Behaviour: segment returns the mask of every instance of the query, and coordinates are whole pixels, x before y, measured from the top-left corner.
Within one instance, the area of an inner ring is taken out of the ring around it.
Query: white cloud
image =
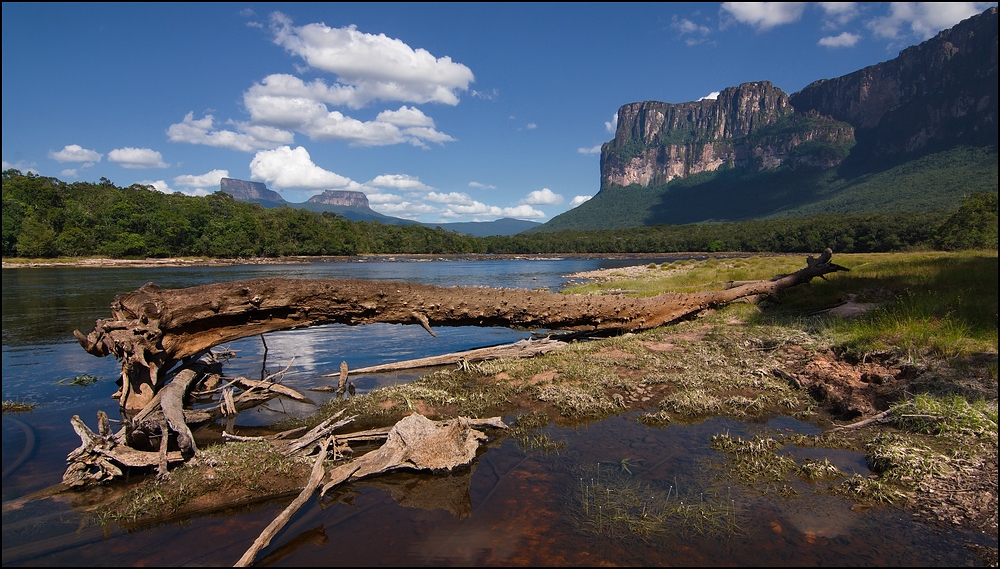
[[[108,152],[108,158],[109,162],[114,162],[125,168],[133,169],[156,168],[166,168],[170,165],[164,162],[160,153],[151,149],[143,148],[124,147]]]
[[[601,153],[602,145],[597,145],[592,147],[586,148],[582,147],[577,149],[578,153],[586,155],[596,155]]]
[[[174,183],[178,185],[190,188],[213,188],[218,189],[222,178],[230,177],[228,170],[220,169],[216,169],[201,175],[180,175],[174,178]]]
[[[720,92],[718,91],[714,91],[709,93],[709,94],[698,99],[699,101],[702,100],[716,100],[720,94]]]
[[[774,27],[795,22],[800,19],[807,3],[795,2],[723,2],[721,9],[738,22],[749,25],[760,31],[767,31]]]
[[[476,203],[471,197],[466,194],[457,192],[451,192],[446,194],[435,192],[431,192],[426,195],[426,200],[436,203],[454,205],[472,205]]]
[[[48,157],[59,162],[71,162],[90,163],[86,165],[92,165],[93,163],[100,162],[103,155],[93,150],[85,149],[76,144],[66,145],[61,151],[49,151]]]
[[[474,97],[490,101],[494,101],[499,97],[499,93],[498,89],[494,88],[492,90],[484,92],[485,91],[471,90],[469,91],[470,95]]]
[[[522,199],[519,203],[529,205],[557,205],[563,203],[564,199],[562,195],[553,192],[547,188],[543,188],[543,189],[530,192],[526,198]]]
[[[571,208],[576,207],[592,198],[592,196],[575,196],[570,203]]]
[[[608,132],[612,134],[616,134],[618,119],[618,113],[616,112],[613,116],[611,121],[605,123],[605,127]]]
[[[241,123],[236,125],[239,132],[215,129],[215,121],[213,115],[206,115],[200,119],[195,119],[190,111],[185,117],[182,122],[171,125],[167,131],[168,139],[173,142],[179,142],[204,145],[235,150],[245,152],[251,152],[264,148],[273,148],[283,144],[291,144],[294,139],[293,133],[273,127]]]
[[[76,178],[78,175],[77,169],[65,169],[60,172],[60,175],[66,178]]]
[[[469,187],[480,189],[484,189],[491,190],[496,189],[496,186],[492,185],[484,184],[474,181],[468,183]]]
[[[965,19],[981,12],[995,3],[981,2],[895,2],[890,5],[889,15],[868,22],[868,26],[877,36],[892,39],[900,39],[906,36],[914,36],[922,40],[928,39],[940,31],[952,26]]]
[[[670,26],[677,33],[677,38],[683,38],[686,44],[690,46],[701,44],[707,41],[708,37],[711,32],[710,28],[704,25],[696,23],[686,18],[679,18],[674,14]]]
[[[275,149],[258,151],[250,164],[251,179],[265,182],[273,187],[288,190],[310,191],[334,189],[360,190],[360,185],[348,178],[326,170],[314,164],[307,150],[302,146],[292,149],[286,145]]]
[[[426,50],[412,48],[401,40],[390,38],[383,34],[375,35],[361,32],[353,25],[341,28],[331,28],[321,23],[294,26],[289,17],[276,11],[271,17],[271,26],[274,33],[274,42],[305,61],[311,67],[336,74],[338,84],[335,88],[348,98],[343,103],[353,108],[358,108],[373,100],[397,101],[415,103],[433,102],[454,105],[459,102],[457,92],[466,91],[474,79],[472,71],[466,66],[455,62],[448,56],[437,58]]]
[[[408,107],[404,105],[396,111],[383,111],[377,115],[376,120],[389,123],[401,127],[434,127],[434,121],[417,108],[413,107]]]
[[[818,4],[824,13],[824,19],[826,22],[826,27],[836,27],[845,25],[856,17],[859,13],[858,3],[854,2],[819,2]]]
[[[297,77],[285,74],[271,74],[244,92],[244,104],[250,115],[252,123],[279,129],[300,131],[314,140],[342,140],[357,146],[380,146],[404,143],[425,147],[424,142],[444,143],[455,140],[450,136],[435,130],[433,120],[417,108],[404,106],[395,111],[389,110],[381,112],[374,121],[361,121],[328,108],[327,104],[342,104],[346,101],[335,88],[330,88],[321,80],[317,79],[308,84]]]
[[[150,181],[152,180],[146,180],[139,182],[143,185],[149,186],[156,190],[167,194],[174,193],[192,196],[199,196],[203,197],[211,194],[218,190],[218,187],[214,188],[205,188],[201,187],[193,188],[188,188],[181,190],[176,190],[170,187],[166,181],[162,180]]]
[[[384,203],[372,208],[376,211],[383,214],[410,219],[415,219],[421,215],[436,214],[441,210],[437,208],[426,204],[403,201],[398,203]]]
[[[395,194],[375,192],[374,193],[366,191],[365,193],[369,201],[369,203],[373,205],[378,204],[398,204],[405,201],[403,197]]]
[[[174,193],[174,190],[170,188],[166,181],[162,180],[158,180],[154,181],[150,180],[144,180],[138,183],[147,186],[149,186],[156,190],[167,194]]]
[[[418,177],[411,176],[404,174],[382,174],[363,184],[368,187],[372,187],[389,188],[402,191],[427,191],[435,189],[422,183]]]
[[[19,161],[15,163],[11,163],[5,160],[2,160],[2,170],[5,171],[11,169],[15,169],[23,173],[41,174],[32,164],[25,163],[24,161]]]
[[[528,123],[525,128],[529,130],[533,130],[537,128],[537,124],[532,122],[533,123]]]
[[[467,205],[453,205],[448,207],[441,215],[446,218],[456,218],[476,216],[480,216],[496,218],[504,217],[521,218],[543,218],[547,216],[544,213],[535,209],[528,205],[520,205],[516,207],[509,207],[503,208],[496,206],[487,205],[477,201]]]
[[[858,35],[844,32],[836,36],[830,36],[821,38],[818,42],[818,45],[831,48],[848,47],[853,47],[862,38]]]

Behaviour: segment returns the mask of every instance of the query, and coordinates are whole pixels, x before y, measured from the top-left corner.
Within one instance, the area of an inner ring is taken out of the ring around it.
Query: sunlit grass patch
[[[998,434],[998,406],[996,400],[988,401],[980,399],[971,403],[957,394],[939,397],[926,394],[919,394],[911,402],[897,406],[891,416],[893,422],[897,427],[913,432],[935,435],[951,435],[960,436],[971,435],[975,437],[989,437],[996,441]]]
[[[140,484],[98,511],[99,520],[126,523],[140,523],[158,518],[169,517],[199,497],[218,498],[217,494],[229,492],[246,493],[273,493],[273,479],[306,478],[310,467],[307,463],[282,456],[271,444],[261,441],[244,442],[232,442],[211,446],[200,451],[198,457],[189,463],[171,471],[169,477],[163,479],[151,478]]]

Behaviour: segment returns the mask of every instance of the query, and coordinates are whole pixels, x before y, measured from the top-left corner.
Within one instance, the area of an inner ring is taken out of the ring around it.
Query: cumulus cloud
[[[576,207],[592,198],[592,196],[575,196],[570,203],[571,208]]]
[[[853,47],[862,38],[858,35],[847,32],[844,32],[836,36],[830,36],[821,38],[818,42],[818,45],[831,48],[848,47]]]
[[[721,11],[738,22],[749,25],[760,31],[766,31],[777,26],[797,22],[802,16],[807,3],[795,2],[723,2]]]
[[[543,188],[543,189],[530,192],[526,197],[519,202],[520,204],[533,205],[557,205],[563,203],[564,199],[562,195],[553,192],[547,188]]]
[[[389,123],[401,127],[434,127],[434,121],[417,108],[413,107],[408,107],[404,105],[395,111],[383,111],[377,115],[376,120]]]
[[[166,194],[175,193],[165,180],[144,180],[138,183],[146,186],[151,187],[156,190]]]
[[[389,188],[401,191],[428,191],[434,189],[424,184],[416,177],[404,174],[385,174],[377,176],[363,185],[370,187]]]
[[[61,176],[65,178],[76,178],[78,175],[77,169],[65,169],[60,172]]]
[[[476,216],[480,216],[496,218],[505,217],[518,218],[523,219],[528,218],[535,219],[547,217],[544,213],[531,207],[530,205],[521,205],[514,207],[507,207],[491,206],[474,200],[471,204],[457,205],[450,205],[441,215],[446,218],[456,218]]]
[[[170,165],[164,162],[160,153],[151,149],[145,148],[141,148],[124,147],[108,152],[108,158],[109,162],[114,162],[125,168],[133,169],[156,168],[166,168]]]
[[[200,119],[194,119],[193,113],[189,112],[180,123],[173,124],[166,130],[169,141],[204,145],[246,152],[251,152],[264,148],[274,148],[283,144],[291,144],[295,137],[291,132],[270,126],[247,124],[236,124],[237,131],[216,128],[214,116],[206,115]]]
[[[38,175],[39,171],[35,168],[33,164],[28,164],[23,161],[19,161],[15,163],[11,163],[5,160],[2,160],[2,170],[5,171],[11,169],[15,169],[23,173],[30,173]]]
[[[464,193],[456,192],[445,193],[429,192],[426,197],[427,200],[436,203],[454,205],[463,205],[467,206],[476,203],[471,197]]]
[[[709,93],[709,94],[698,99],[699,101],[702,100],[713,100],[717,99],[720,94],[720,92],[718,91],[714,91]]]
[[[228,170],[222,169],[216,169],[201,175],[180,175],[174,178],[174,183],[180,186],[191,188],[212,188],[219,189],[222,178],[230,177]]]
[[[526,125],[525,128],[529,130],[533,130],[537,128],[537,124],[532,122]]]
[[[93,164],[101,161],[103,155],[93,150],[86,149],[76,144],[66,145],[61,151],[49,151],[48,157],[59,162],[73,162]]]
[[[578,153],[586,155],[596,155],[601,153],[602,145],[596,145],[592,147],[582,147],[577,149]]]
[[[824,13],[824,19],[828,28],[842,26],[854,19],[859,13],[858,3],[854,2],[820,2],[818,5]]]
[[[343,103],[352,108],[359,108],[374,100],[399,101],[413,103],[438,103],[455,105],[459,102],[458,93],[466,90],[475,77],[470,69],[446,56],[438,58],[424,49],[414,49],[399,39],[390,38],[383,34],[376,35],[361,32],[353,25],[341,28],[331,28],[319,22],[296,27],[286,15],[276,12],[271,17],[274,42],[305,61],[311,67],[337,75],[336,89],[344,98]]]
[[[326,170],[313,163],[307,150],[301,146],[293,149],[287,145],[275,149],[258,151],[250,164],[251,179],[262,181],[276,188],[304,192],[336,189],[359,190],[361,185],[348,178]]]
[[[336,88],[328,87],[320,78],[308,83],[297,77],[286,74],[274,74],[266,77],[244,93],[244,104],[250,115],[252,123],[282,130],[292,130],[302,132],[314,140],[342,140],[357,146],[378,146],[407,143],[425,147],[425,142],[443,143],[453,141],[453,137],[435,130],[433,120],[415,107],[402,106],[397,110],[382,111],[373,121],[361,121],[328,108],[327,104],[343,104],[345,100]]]
[[[484,189],[491,190],[496,189],[496,186],[492,185],[484,184],[474,181],[468,183],[469,187],[480,189]]]
[[[605,122],[605,127],[608,132],[612,134],[616,134],[618,119],[618,113],[616,112],[613,116],[611,121]]]
[[[868,26],[879,37],[894,39],[901,39],[911,36],[924,40],[928,39],[940,31],[952,26],[965,19],[981,12],[994,3],[984,2],[943,2],[939,3],[895,2],[890,4],[890,11],[888,15],[868,22]]]

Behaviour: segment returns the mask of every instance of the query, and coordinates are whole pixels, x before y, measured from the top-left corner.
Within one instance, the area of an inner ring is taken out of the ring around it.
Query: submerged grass
[[[585,468],[579,477],[579,485],[574,496],[578,525],[582,532],[602,537],[647,539],[666,533],[674,533],[685,539],[695,536],[729,537],[740,532],[738,521],[739,513],[731,496],[712,490],[682,492],[676,482],[665,489],[636,479],[624,465],[603,466],[598,463],[591,468]]]

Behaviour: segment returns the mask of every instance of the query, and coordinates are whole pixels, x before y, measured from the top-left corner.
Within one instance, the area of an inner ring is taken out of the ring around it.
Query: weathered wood
[[[305,279],[265,278],[206,285],[182,289],[163,290],[151,282],[135,291],[117,295],[111,304],[112,317],[97,321],[89,334],[73,331],[82,347],[95,356],[113,355],[122,362],[123,394],[121,404],[128,410],[142,409],[164,385],[164,372],[179,361],[223,343],[266,332],[324,324],[418,323],[428,329],[432,326],[499,326],[598,331],[633,331],[665,325],[709,308],[752,295],[775,295],[778,291],[845,268],[830,263],[832,253],[829,249],[818,259],[809,259],[807,268],[770,281],[752,282],[726,290],[685,294],[667,293],[649,298],[555,294],[551,292],[477,287],[446,287],[398,282],[345,279]]]
[[[447,471],[468,464],[472,461],[481,442],[487,438],[485,434],[473,428],[477,426],[488,426],[496,428],[507,428],[500,418],[478,419],[459,418],[443,421],[432,421],[415,412],[398,422],[389,431],[386,442],[382,447],[346,464],[333,469],[329,475],[329,481],[322,487],[321,494],[342,483],[403,468],[416,470]]]
[[[234,566],[239,567],[246,567],[250,565],[259,551],[268,545],[273,537],[284,527],[295,513],[304,505],[317,489],[322,481],[325,473],[324,464],[327,454],[327,447],[331,441],[320,445],[320,450],[314,462],[309,479],[300,493],[265,529]]]
[[[548,338],[533,340],[528,339],[509,344],[446,354],[348,370],[352,374],[380,373],[459,363],[463,361],[474,362],[502,358],[521,358],[544,354],[566,346],[566,342]],[[328,374],[320,377],[332,377],[336,374]],[[321,390],[319,387],[313,390]]]
[[[189,455],[197,455],[197,448],[194,438],[186,422],[184,411],[184,399],[198,374],[191,368],[180,371],[162,391],[162,397],[160,403],[163,414],[172,430],[177,433],[177,441],[182,453]]]

